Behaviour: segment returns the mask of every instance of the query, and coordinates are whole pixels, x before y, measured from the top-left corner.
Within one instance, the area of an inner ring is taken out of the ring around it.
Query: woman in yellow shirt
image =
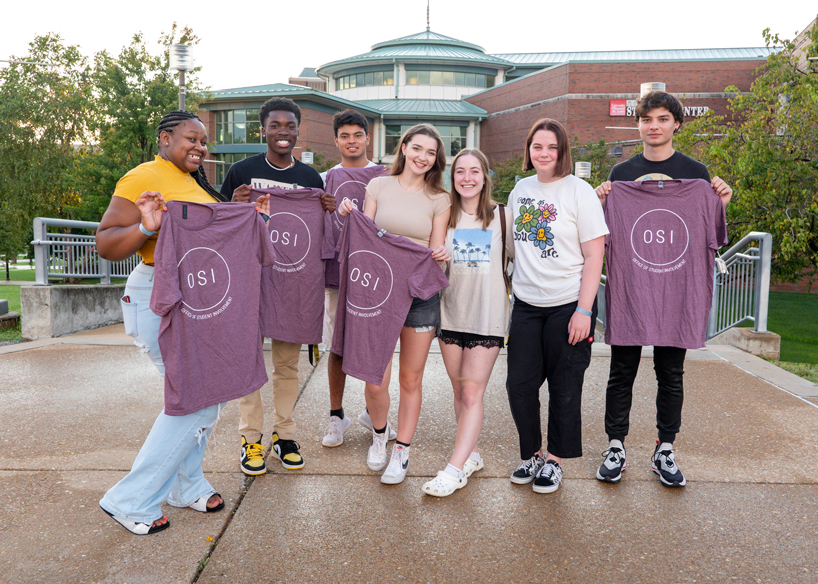
[[[224,199],[208,183],[201,165],[207,153],[207,136],[204,126],[198,117],[186,111],[173,111],[162,118],[159,127],[158,155],[153,161],[142,164],[127,173],[119,182],[97,231],[96,242],[100,257],[117,262],[138,253],[143,260],[129,276],[122,301],[125,330],[147,354],[163,376],[164,366],[158,344],[158,331],[161,318],[150,310],[149,304],[153,283],[153,253],[166,201],[177,200],[201,203],[213,203]],[[162,412],[155,422],[128,475],[107,492],[100,502],[102,509],[130,532],[139,535],[155,533],[169,527],[169,521],[162,515],[161,504],[165,502],[177,507],[189,507],[202,512],[213,512],[224,508],[224,501],[203,476],[202,461],[210,429],[217,419],[222,403],[185,416],[169,416]]]

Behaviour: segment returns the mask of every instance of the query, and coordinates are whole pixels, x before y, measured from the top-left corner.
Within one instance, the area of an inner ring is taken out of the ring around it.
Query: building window
[[[466,135],[467,127],[452,125],[446,122],[435,122],[433,125],[438,131],[444,143],[444,151],[446,156],[453,157],[461,150],[466,147]],[[396,154],[401,135],[414,125],[408,124],[402,125],[385,125],[385,155]]]
[[[407,71],[407,85],[448,85],[485,88],[494,87],[495,76],[480,74],[444,71]]]
[[[386,71],[380,71],[343,76],[336,78],[336,87],[338,91],[352,88],[368,86],[394,85],[394,71],[390,69]]]
[[[223,183],[229,169],[232,164],[255,154],[253,153],[227,153],[223,154],[212,154],[217,163],[212,163],[205,162],[205,164],[212,164],[215,168],[215,180],[214,184],[217,188]]]
[[[215,143],[220,144],[259,144],[264,142],[261,136],[261,128],[258,109],[240,109],[240,110],[215,111],[216,130]]]

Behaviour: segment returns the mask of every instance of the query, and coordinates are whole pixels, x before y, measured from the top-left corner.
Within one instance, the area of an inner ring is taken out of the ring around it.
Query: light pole
[[[179,110],[185,110],[185,105],[186,88],[185,83],[185,72],[193,70],[193,60],[189,45],[179,44],[173,44],[169,46],[169,55],[170,69],[174,69],[178,71],[179,75]]]

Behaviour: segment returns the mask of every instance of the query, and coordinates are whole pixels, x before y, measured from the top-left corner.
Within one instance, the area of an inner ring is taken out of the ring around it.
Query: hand
[[[712,178],[711,184],[712,188],[716,191],[716,193],[720,198],[724,206],[725,206],[730,202],[733,192],[732,188],[727,185],[722,179],[717,176]]]
[[[336,208],[336,201],[335,196],[328,193],[322,193],[321,198],[321,202],[323,207],[325,211],[331,213],[335,212]]]
[[[162,212],[167,210],[166,203],[160,192],[147,191],[142,193],[136,201],[135,204],[142,214],[141,223],[148,231],[158,231],[161,225]]]
[[[604,208],[607,196],[611,192],[612,185],[611,181],[605,181],[595,189],[595,191],[599,199],[601,204]]]
[[[432,250],[432,257],[435,261],[442,262],[447,262],[451,260],[451,256],[447,252],[445,247],[442,245]]]
[[[575,311],[569,322],[568,329],[568,341],[571,345],[575,345],[579,342],[589,337],[591,330],[591,317]]]
[[[255,202],[257,211],[264,214],[269,215],[270,207],[269,200],[271,195],[267,194],[258,197]]]
[[[344,198],[339,206],[338,205],[337,211],[341,216],[345,216],[351,213],[352,210],[357,208],[353,202],[349,198]]]
[[[248,185],[241,185],[234,190],[231,201],[234,202],[240,202],[245,203],[250,202],[250,197],[251,187]]]

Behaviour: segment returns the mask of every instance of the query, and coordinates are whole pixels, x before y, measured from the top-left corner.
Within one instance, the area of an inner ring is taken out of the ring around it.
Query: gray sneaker
[[[515,484],[527,484],[533,481],[538,472],[543,466],[545,462],[542,457],[536,454],[528,460],[524,460],[512,474],[510,478],[511,482]]]

